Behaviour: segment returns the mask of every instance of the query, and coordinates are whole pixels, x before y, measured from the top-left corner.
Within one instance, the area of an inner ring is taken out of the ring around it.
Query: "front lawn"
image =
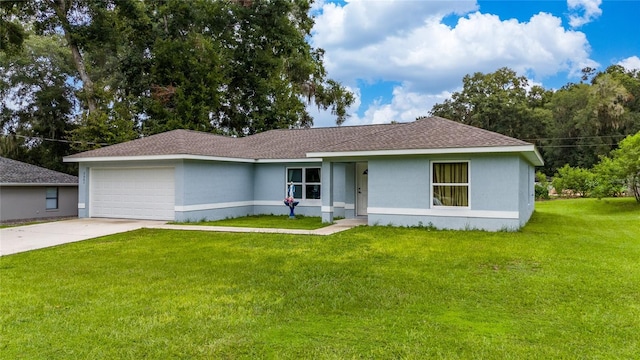
[[[252,215],[254,216],[249,216],[212,221],[206,221],[179,223],[176,224],[184,225],[221,226],[260,228],[300,229],[307,230],[315,230],[332,224],[326,223],[322,223],[321,217],[308,217],[300,215],[296,215],[295,219],[290,219],[288,215]]]
[[[537,204],[537,211],[529,225],[520,232],[508,233],[441,231],[379,227],[360,227],[330,236],[219,233],[147,229],[0,258],[0,358],[9,359],[198,359],[242,358],[331,359],[359,358],[532,359],[584,358],[589,359],[636,358],[640,350],[640,207],[631,199],[585,200],[550,201]]]

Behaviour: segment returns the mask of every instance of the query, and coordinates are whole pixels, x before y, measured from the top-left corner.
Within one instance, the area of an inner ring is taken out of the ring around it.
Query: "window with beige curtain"
[[[432,182],[433,206],[444,206],[469,207],[469,162],[434,162],[432,168]]]

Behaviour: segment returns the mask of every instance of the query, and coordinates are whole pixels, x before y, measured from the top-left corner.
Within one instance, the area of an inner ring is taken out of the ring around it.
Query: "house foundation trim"
[[[255,200],[257,201],[250,201],[228,202],[219,203],[199,204],[191,205],[175,206],[173,211],[182,212],[193,211],[212,210],[228,208],[242,207],[247,206],[284,206],[284,203],[281,201]],[[316,202],[301,202],[297,207],[317,207],[320,205]]]
[[[334,202],[333,205],[334,208],[345,208],[346,205],[345,202]]]
[[[501,211],[481,210],[459,209],[431,209],[409,208],[395,208],[373,207],[368,207],[367,211],[369,214],[390,215],[428,216],[453,217],[482,218],[509,219],[519,219],[519,211]]]

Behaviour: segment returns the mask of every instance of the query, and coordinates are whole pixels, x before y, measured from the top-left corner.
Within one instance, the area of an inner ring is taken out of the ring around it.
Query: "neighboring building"
[[[72,217],[77,216],[78,184],[78,177],[21,162],[0,157],[0,222],[4,222],[61,217]]]
[[[431,225],[439,228],[500,230],[519,228],[527,222],[534,209],[534,167],[544,164],[533,144],[438,117],[429,117],[408,123],[269,131],[241,138],[235,138],[184,130],[176,130],[65,157],[65,162],[79,162],[79,216],[154,219],[180,221],[234,217],[252,214],[286,214],[289,210],[283,203],[288,182],[293,182],[299,203],[295,213],[322,217],[328,223],[336,216],[349,218],[367,215],[369,224],[406,226]]]

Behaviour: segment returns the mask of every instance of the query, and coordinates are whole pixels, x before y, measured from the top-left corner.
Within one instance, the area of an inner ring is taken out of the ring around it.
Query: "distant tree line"
[[[618,149],[612,151],[609,156],[601,156],[600,161],[589,169],[578,167],[573,167],[567,164],[558,169],[551,184],[559,196],[608,197],[625,195],[634,196],[636,201],[640,203],[640,131],[634,135],[629,136],[620,142]],[[548,198],[548,194],[543,191],[549,189],[545,174],[537,173],[539,182],[536,186],[536,195],[542,198]]]

